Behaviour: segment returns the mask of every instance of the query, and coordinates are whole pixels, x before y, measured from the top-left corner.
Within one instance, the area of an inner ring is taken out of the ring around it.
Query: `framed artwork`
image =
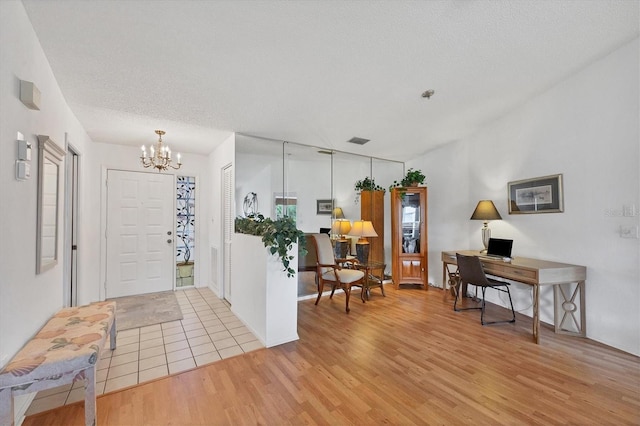
[[[508,202],[509,214],[555,213],[564,211],[563,200],[562,174],[558,174],[510,182],[508,184]]]
[[[318,199],[317,202],[317,214],[320,215],[331,215],[333,207],[333,201],[330,199]]]

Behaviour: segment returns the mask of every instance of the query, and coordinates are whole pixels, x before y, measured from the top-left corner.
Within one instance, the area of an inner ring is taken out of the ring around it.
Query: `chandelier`
[[[159,137],[158,141],[155,146],[150,146],[150,154],[148,157],[145,145],[141,145],[142,153],[141,160],[142,164],[145,168],[152,167],[158,169],[159,172],[166,170],[169,168],[178,169],[182,166],[180,153],[177,154],[177,162],[176,166],[172,165],[171,152],[168,146],[164,145],[163,146],[162,137],[166,132],[162,130],[155,130],[155,132]]]

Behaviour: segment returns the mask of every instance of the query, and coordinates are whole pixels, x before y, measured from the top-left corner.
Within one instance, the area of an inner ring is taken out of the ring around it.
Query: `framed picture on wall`
[[[562,174],[546,176],[510,182],[508,184],[508,204],[509,214],[527,214],[564,212],[563,199]]]
[[[333,201],[330,199],[318,199],[317,202],[317,214],[320,215],[331,215],[333,206]]]

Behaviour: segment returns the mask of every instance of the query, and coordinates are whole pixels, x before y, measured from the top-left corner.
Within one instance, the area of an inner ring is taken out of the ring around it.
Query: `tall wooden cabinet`
[[[395,189],[391,190],[391,220],[392,242],[392,276],[395,289],[404,284],[420,284],[428,291],[428,272],[427,255],[428,251],[427,236],[427,187],[410,187],[401,190]]]
[[[370,244],[369,260],[373,261],[384,262],[385,258],[384,253],[384,191],[362,191],[360,195],[361,207],[361,219],[371,221],[378,237],[367,238]]]

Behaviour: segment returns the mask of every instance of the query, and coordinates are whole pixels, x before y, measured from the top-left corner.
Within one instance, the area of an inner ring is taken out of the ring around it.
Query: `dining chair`
[[[330,298],[332,298],[337,287],[344,290],[346,298],[346,312],[350,313],[349,302],[352,286],[357,286],[364,287],[364,272],[360,270],[344,268],[335,261],[334,252],[329,236],[326,234],[314,234],[311,236],[315,245],[317,256],[317,270],[318,294],[315,305],[317,305],[323,292],[325,284],[330,284],[332,289]],[[362,298],[364,303],[364,296]]]
[[[464,293],[459,291],[457,293],[454,302],[454,311],[471,310],[481,310],[481,324],[510,323],[515,322],[515,313],[509,289],[509,283],[493,279],[486,276],[480,259],[476,256],[467,256],[456,253],[459,278],[459,284],[461,289],[464,285],[472,285],[481,289],[482,295],[481,307],[458,308],[457,304],[459,297],[464,297]],[[513,319],[488,322],[484,321],[485,309],[485,293],[488,287],[508,294]]]

